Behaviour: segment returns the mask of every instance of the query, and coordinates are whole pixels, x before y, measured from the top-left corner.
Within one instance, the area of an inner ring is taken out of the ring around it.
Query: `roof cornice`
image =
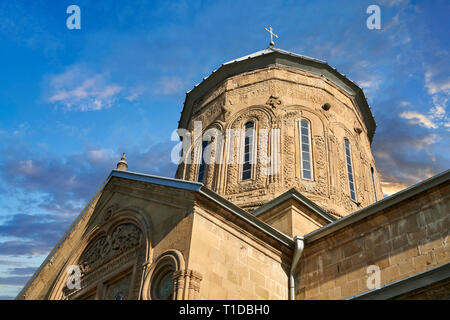
[[[168,178],[144,174],[126,171],[112,170],[110,177],[115,177],[160,185],[197,192],[203,196],[213,201],[217,204],[240,218],[266,234],[280,242],[289,248],[293,248],[294,244],[293,238],[285,234],[270,226],[254,216],[206,187],[201,183],[177,179]]]
[[[336,221],[337,219],[331,215],[325,210],[303,195],[294,188],[293,188],[277,197],[258,208],[250,213],[256,217],[261,215],[266,212],[278,206],[284,202],[290,199],[294,199],[304,205],[330,223]]]
[[[387,284],[377,289],[373,289],[348,298],[346,300],[385,300],[394,298],[418,289],[421,289],[448,279],[450,275],[450,263],[444,264],[408,277]]]
[[[283,66],[322,76],[332,82],[352,97],[360,112],[368,132],[369,141],[372,141],[376,128],[376,124],[366,98],[362,89],[354,82],[341,73],[335,68],[331,67],[327,62],[273,47],[268,48],[254,53],[225,63],[215,70],[199,84],[195,85],[193,89],[187,92],[179,123],[179,128],[187,128],[194,102],[228,78],[246,72],[270,66]]]
[[[408,199],[439,185],[450,181],[450,169],[405,189],[389,197],[383,199],[375,203],[357,211],[321,228],[315,230],[304,236],[306,244],[307,244],[325,237],[330,234],[368,217]]]

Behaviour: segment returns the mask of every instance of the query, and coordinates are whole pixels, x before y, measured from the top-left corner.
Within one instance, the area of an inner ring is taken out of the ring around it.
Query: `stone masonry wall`
[[[450,245],[449,240],[450,218],[450,185],[446,183],[370,216],[358,222],[330,234],[311,243],[306,243],[303,255],[298,266],[296,278],[296,299],[344,299],[369,290],[367,283],[368,276],[367,267],[374,264],[381,269],[381,286],[407,277],[446,263],[450,261]]]
[[[288,264],[290,260],[282,255],[280,251],[270,246],[244,230],[240,230],[226,221],[200,208],[196,208],[188,264],[190,269],[196,270],[202,277],[198,299],[287,299],[288,293]]]

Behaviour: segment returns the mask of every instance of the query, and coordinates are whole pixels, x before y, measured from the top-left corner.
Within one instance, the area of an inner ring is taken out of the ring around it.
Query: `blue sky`
[[[447,110],[450,87],[449,58],[450,3],[446,1],[385,0],[381,1],[148,1],[56,1],[0,1],[0,299],[10,299],[16,295],[118,162],[122,151],[127,153],[129,170],[172,177],[176,167],[170,162],[171,134],[176,127],[186,92],[225,62],[267,48],[269,38],[263,27],[272,26],[278,37],[276,47],[324,60],[361,86],[364,90],[378,126],[372,146],[377,168],[382,177],[384,193],[388,195],[450,168],[450,121]],[[81,7],[81,30],[68,30],[66,9],[71,3]],[[381,12],[381,30],[368,30],[366,8],[372,4],[380,5]]]

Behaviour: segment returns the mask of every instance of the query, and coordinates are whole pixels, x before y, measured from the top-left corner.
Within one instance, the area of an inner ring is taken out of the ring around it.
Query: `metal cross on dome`
[[[275,36],[277,39],[278,37],[277,35],[273,33],[272,28],[273,27],[269,27],[269,29],[266,28],[264,29],[270,33],[271,40],[270,42],[270,46],[274,46],[273,36]]]

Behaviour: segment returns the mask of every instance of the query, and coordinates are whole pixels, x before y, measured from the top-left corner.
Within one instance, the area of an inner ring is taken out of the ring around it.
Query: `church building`
[[[179,164],[174,179],[129,171],[125,155],[20,293],[16,299],[142,299],[146,300],[229,299],[450,299],[450,169],[384,199],[371,147],[377,125],[361,88],[326,62],[276,48],[272,42],[269,48],[223,64],[187,93],[178,126],[180,138]]]

